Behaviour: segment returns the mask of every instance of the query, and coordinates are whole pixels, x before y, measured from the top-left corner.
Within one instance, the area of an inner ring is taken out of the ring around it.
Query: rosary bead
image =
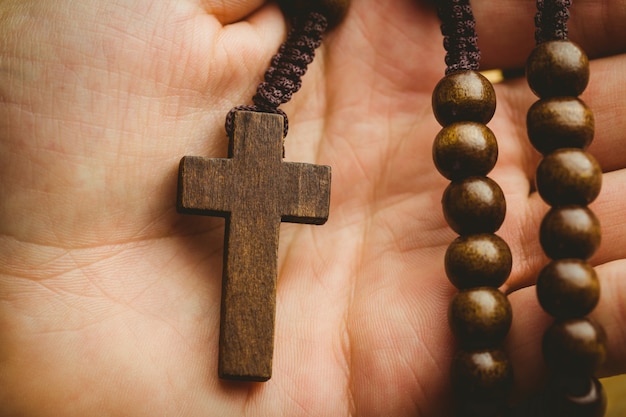
[[[531,106],[527,114],[527,131],[530,142],[540,152],[545,155],[560,148],[575,148],[586,149],[592,141],[595,133],[595,123],[593,113],[589,107],[581,100],[575,97],[556,97],[539,100]]]
[[[509,360],[504,352],[499,349],[482,349],[484,350],[469,351],[459,350],[453,360],[451,371],[453,389],[463,403],[470,399],[474,402],[491,401],[505,401],[513,385],[513,370]]]
[[[589,61],[583,50],[577,45],[570,41],[557,40],[540,43],[531,53],[527,61],[526,74],[530,88],[538,97],[577,96],[583,92],[589,82]]]
[[[464,235],[480,233],[493,233],[498,230],[503,223],[506,211],[506,202],[502,190],[494,181],[487,177],[476,176],[450,183],[444,192],[442,201],[444,216],[451,228],[460,235]]]
[[[599,301],[600,287],[598,279],[594,269],[587,263],[579,259],[561,259],[550,263],[540,272],[537,282],[536,288],[538,299],[543,309],[549,314],[555,317],[564,319],[584,317],[594,309]]]
[[[481,287],[459,291],[450,302],[448,316],[450,327],[458,342],[465,348],[483,348],[500,344],[506,336],[510,328],[512,320],[512,309],[507,297],[496,288],[488,287]]]
[[[592,256],[600,245],[601,237],[601,228],[597,217],[587,207],[575,206],[564,206],[551,209],[544,218],[540,227],[540,243],[546,255],[552,259],[574,258],[587,259]]]
[[[555,206],[573,204],[586,205],[595,200],[601,190],[602,180],[602,169],[593,156],[579,149],[571,148],[558,150],[546,156],[538,166],[536,179],[537,189],[540,195],[548,204]]]
[[[432,100],[433,111],[436,119],[444,127],[459,121],[472,121],[484,124],[488,123],[494,115],[496,106],[496,96],[492,85],[481,73],[474,71],[460,71],[448,75],[441,80],[434,89]]]
[[[445,257],[445,266],[447,277],[456,288],[463,289],[486,286],[498,288],[507,280],[512,268],[512,255],[509,247],[506,242],[495,234],[475,234],[477,235],[460,236],[449,245]]]
[[[543,338],[543,356],[548,366],[560,374],[581,376],[586,375],[592,375],[606,359],[607,352],[606,343],[606,335],[602,326],[588,318],[557,320],[547,330]]]
[[[548,389],[548,400],[550,417],[600,417],[604,416],[607,405],[607,401],[606,394],[602,385],[598,379],[586,377],[556,378],[550,382]]]
[[[433,146],[433,160],[438,171],[446,178],[452,180],[457,180],[465,177],[479,175],[487,175],[493,168],[498,158],[498,147],[496,139],[492,131],[484,124],[473,122],[458,122],[443,128],[436,137]]]
[[[321,13],[328,19],[329,27],[330,28],[334,27],[341,22],[347,13],[351,0],[279,0],[278,3],[288,16],[299,16],[312,11],[316,11]]]

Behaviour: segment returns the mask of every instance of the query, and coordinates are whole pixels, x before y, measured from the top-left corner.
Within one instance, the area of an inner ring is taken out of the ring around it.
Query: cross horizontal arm
[[[329,214],[330,198],[331,168],[327,166],[299,163],[283,163],[281,182],[282,192],[281,209],[282,221],[296,223],[303,223],[321,225],[327,221]]]
[[[227,217],[232,208],[231,200],[232,196],[232,170],[233,161],[229,159],[221,159],[196,156],[186,156],[181,159],[179,170],[179,183],[177,201],[177,210],[181,213],[211,216]]]

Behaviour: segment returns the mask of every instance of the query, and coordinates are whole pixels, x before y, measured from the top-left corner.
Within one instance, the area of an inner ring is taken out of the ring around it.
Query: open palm
[[[454,237],[441,215],[440,197],[446,183],[431,164],[431,143],[439,128],[430,110],[430,92],[443,73],[443,53],[436,14],[427,2],[355,0],[346,21],[328,36],[294,101],[284,107],[292,125],[286,144],[286,159],[333,166],[331,216],[325,227],[285,224],[281,228],[273,379],[263,384],[222,382],[216,376],[224,221],[220,219],[179,215],[175,210],[177,165],[182,155],[226,156],[224,117],[232,106],[248,103],[271,57],[285,35],[285,20],[276,5],[262,1],[163,0],[7,1],[0,2],[0,388],[1,416],[395,416],[446,416],[449,411],[448,367],[455,347],[447,326],[446,307],[455,290],[443,273],[443,252]],[[603,300],[594,314],[604,323],[611,341],[606,373],[621,373],[626,355],[622,304],[626,293],[623,282],[626,224],[620,209],[626,202],[626,154],[618,150],[626,121],[615,116],[626,110],[626,62],[625,9],[616,2],[578,1],[570,32],[593,56],[605,56],[593,62],[591,84],[583,97],[596,113],[597,135],[592,150],[606,171],[603,193],[593,207],[604,224],[604,246],[594,258],[603,284]],[[534,99],[522,79],[497,85],[498,109],[490,126],[500,141],[500,161],[491,175],[503,188],[510,209],[500,233],[514,250],[514,270],[507,284],[516,317],[507,346],[516,368],[518,393],[524,393],[541,378],[540,337],[550,319],[540,311],[531,286],[545,260],[537,242],[537,229],[546,207],[531,189],[538,156],[525,139],[524,114]],[[532,46],[532,1],[474,1],[485,67],[521,67]]]

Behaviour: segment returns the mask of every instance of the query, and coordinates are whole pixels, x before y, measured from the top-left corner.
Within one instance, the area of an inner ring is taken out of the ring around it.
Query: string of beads
[[[437,85],[433,93],[432,104],[434,115],[443,128],[436,137],[433,146],[433,160],[439,172],[451,181],[443,194],[442,203],[445,220],[459,236],[448,247],[445,257],[445,271],[450,282],[459,290],[450,303],[448,317],[450,326],[459,346],[451,367],[451,374],[458,416],[497,416],[504,410],[513,382],[513,372],[509,359],[501,346],[511,326],[512,312],[508,298],[497,289],[507,280],[512,268],[512,257],[509,245],[495,233],[504,221],[506,209],[504,194],[498,184],[487,176],[494,166],[498,155],[498,146],[494,134],[486,125],[494,115],[496,104],[495,92],[490,82],[478,72],[480,53],[476,45],[475,20],[468,0],[441,1],[438,8],[446,52],[446,75]]]
[[[546,398],[547,415],[555,417],[601,417],[605,413],[606,401],[602,385],[593,375],[606,358],[606,335],[602,326],[586,316],[597,306],[600,294],[599,282],[595,271],[587,261],[597,250],[601,241],[599,221],[587,205],[596,199],[601,189],[602,171],[597,161],[585,150],[592,141],[594,133],[594,120],[592,111],[578,97],[586,88],[589,78],[589,61],[579,46],[568,40],[567,23],[570,1],[560,0],[550,1],[539,0],[537,4],[536,35],[537,45],[528,58],[526,70],[529,87],[540,98],[528,111],[527,128],[530,141],[543,156],[536,173],[537,191],[545,202],[551,206],[540,225],[540,243],[546,255],[552,260],[539,274],[536,290],[541,307],[555,319],[544,335],[542,348],[545,361],[551,372]]]

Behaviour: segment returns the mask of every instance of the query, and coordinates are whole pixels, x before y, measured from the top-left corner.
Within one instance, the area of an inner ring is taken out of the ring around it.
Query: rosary
[[[442,127],[433,143],[433,159],[437,170],[451,182],[442,195],[443,214],[450,228],[459,235],[448,247],[444,261],[447,278],[458,290],[449,305],[448,323],[459,347],[449,368],[457,416],[504,416],[517,415],[602,417],[606,404],[603,388],[594,375],[606,357],[606,335],[601,325],[587,317],[598,303],[600,292],[597,274],[587,262],[600,245],[600,224],[588,205],[599,195],[603,173],[596,159],[585,151],[594,137],[594,120],[592,112],[579,97],[589,80],[589,61],[579,46],[568,40],[567,22],[571,0],[537,0],[536,47],[527,60],[526,77],[531,90],[539,99],[527,112],[527,133],[532,146],[544,156],[536,170],[536,188],[548,207],[537,235],[544,253],[551,260],[538,275],[536,289],[540,306],[555,319],[543,336],[542,352],[551,377],[532,410],[509,411],[507,401],[515,375],[502,345],[512,323],[512,308],[507,298],[499,289],[509,277],[513,260],[508,244],[496,234],[505,219],[505,197],[499,185],[487,176],[497,162],[498,146],[493,132],[486,126],[496,111],[496,98],[493,86],[480,72],[475,23],[469,0],[437,0],[446,57],[445,77],[436,85],[432,97],[433,115]],[[349,0],[285,0],[278,2],[293,22],[287,38],[273,59],[252,100],[254,104],[235,107],[225,118],[229,138],[228,159],[186,156],[180,162],[177,207],[180,213],[220,216],[226,218],[218,368],[220,378],[247,381],[267,381],[271,376],[273,349],[279,227],[281,222],[324,224],[329,214],[331,167],[283,161],[283,139],[288,133],[287,115],[279,108],[296,93],[325,31],[340,23],[349,6]]]

